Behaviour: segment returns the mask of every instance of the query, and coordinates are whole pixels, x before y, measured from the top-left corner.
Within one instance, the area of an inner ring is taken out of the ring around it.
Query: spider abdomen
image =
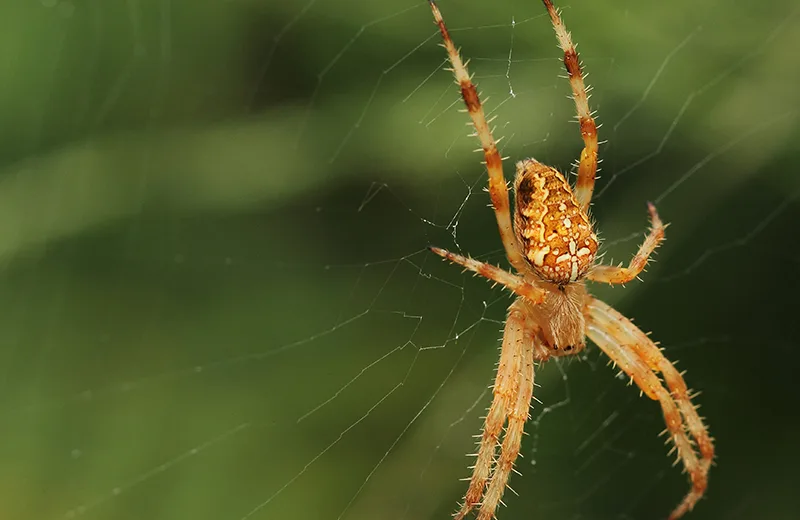
[[[598,242],[587,214],[581,209],[568,182],[560,172],[533,159],[526,159],[517,163],[515,186],[516,199],[515,210],[515,230],[524,255],[537,275],[545,280],[561,286],[581,279],[592,265],[598,248]]]

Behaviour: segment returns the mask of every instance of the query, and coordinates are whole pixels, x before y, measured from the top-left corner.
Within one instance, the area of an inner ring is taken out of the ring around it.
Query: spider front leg
[[[714,449],[711,437],[691,401],[691,396],[682,376],[649,338],[629,320],[602,301],[592,299],[587,308],[587,336],[598,345],[605,354],[629,376],[645,395],[660,402],[668,431],[683,464],[690,477],[692,488],[683,500],[670,515],[669,520],[676,520],[692,509],[707,489],[708,473],[714,457]],[[670,391],[665,390],[656,372],[661,372]],[[695,450],[696,445],[700,458]]]
[[[534,347],[538,341],[535,335],[536,329],[531,323],[527,323],[523,334],[521,366],[517,373],[518,385],[515,398],[511,404],[511,409],[508,414],[508,420],[499,458],[496,462],[492,477],[484,496],[478,515],[476,520],[491,520],[496,517],[495,513],[507,486],[513,466],[519,455],[525,424],[529,418],[529,411],[534,389],[534,361],[544,361],[548,355],[545,349],[538,349],[534,354]]]
[[[602,282],[612,284],[624,284],[636,278],[643,270],[647,264],[650,256],[653,252],[664,239],[665,231],[666,226],[662,222],[659,217],[655,207],[652,203],[648,203],[648,208],[651,220],[651,230],[630,263],[628,267],[599,265],[593,267],[587,275],[587,279],[597,282]]]
[[[472,476],[461,507],[455,516],[455,520],[462,520],[480,503],[478,520],[491,520],[508,481],[513,464],[517,457],[534,387],[533,374],[535,326],[529,317],[523,299],[517,299],[510,307],[504,330],[500,359],[493,389],[493,399],[485,419]],[[496,450],[506,421],[508,422],[499,458],[495,463]]]

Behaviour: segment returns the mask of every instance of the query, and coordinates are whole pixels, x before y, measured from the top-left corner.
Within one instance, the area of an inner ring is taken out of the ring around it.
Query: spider
[[[574,190],[561,172],[532,158],[517,162],[514,186],[515,199],[513,225],[508,192],[500,156],[474,84],[448,32],[435,0],[428,0],[438,27],[457,83],[483,150],[488,177],[488,188],[505,253],[516,274],[440,248],[431,247],[432,252],[512,291],[517,297],[509,307],[493,391],[493,399],[485,418],[470,482],[455,519],[460,520],[478,507],[477,520],[493,519],[518,455],[534,389],[534,365],[552,357],[573,356],[585,349],[587,336],[651,399],[660,402],[669,438],[691,480],[691,489],[668,518],[676,520],[692,509],[706,490],[708,472],[714,457],[714,447],[682,376],[651,339],[622,314],[589,294],[584,281],[623,284],[637,278],[647,265],[649,257],[663,240],[665,227],[652,204],[648,204],[651,229],[628,267],[595,264],[599,241],[588,213],[598,162],[598,138],[578,55],[559,13],[550,0],[543,0],[556,34],[571,87],[584,147],[580,156]]]

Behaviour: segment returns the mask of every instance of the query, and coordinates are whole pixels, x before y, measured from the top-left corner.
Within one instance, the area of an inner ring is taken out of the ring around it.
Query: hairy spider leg
[[[648,209],[651,221],[651,229],[639,249],[637,253],[632,259],[628,267],[600,265],[595,266],[591,268],[587,275],[587,279],[597,282],[602,282],[612,284],[624,284],[636,278],[644,269],[649,261],[649,257],[664,239],[666,225],[663,224],[659,217],[655,207],[652,203],[648,203]]]
[[[520,276],[508,272],[493,265],[454,253],[441,248],[431,246],[429,249],[436,254],[451,262],[458,264],[475,273],[481,276],[491,280],[505,287],[520,296],[533,303],[541,303],[546,291],[526,281]]]
[[[674,442],[680,460],[689,474],[692,486],[685,498],[670,515],[669,520],[676,520],[692,509],[707,489],[707,476],[714,454],[712,441],[697,412],[682,376],[667,359],[663,357],[655,344],[628,319],[600,300],[592,299],[587,308],[587,336],[601,348],[605,354],[629,376],[645,395],[660,402],[670,439]],[[658,371],[662,373],[670,392],[665,389],[656,373]],[[694,448],[695,442],[699,448],[701,459],[700,461]]]
[[[536,330],[526,311],[524,301],[518,298],[510,307],[504,329],[500,358],[493,388],[493,399],[485,418],[472,475],[462,506],[455,515],[455,520],[463,520],[472,509],[481,504],[478,519],[490,519],[506,485],[511,467],[518,454],[522,433],[527,417],[533,389],[533,347]],[[508,421],[499,459],[496,463],[495,457],[505,422]],[[488,483],[489,490],[484,498],[484,491]]]
[[[518,381],[517,392],[509,410],[507,424],[499,456],[495,463],[491,478],[479,509],[477,520],[492,520],[507,486],[513,466],[519,455],[525,424],[530,417],[529,413],[534,387],[534,361],[545,361],[547,354],[546,349],[541,348],[534,352],[534,346],[542,341],[536,336],[536,329],[529,317],[523,333],[521,366],[517,373]],[[545,358],[537,357],[543,353]]]
[[[694,442],[675,439],[676,432],[679,428],[681,437],[685,436],[685,431],[679,419],[668,415],[667,408],[663,408],[667,425],[678,450],[678,454],[690,476],[692,484],[691,490],[669,518],[674,520],[691,510],[704,493],[707,486],[707,476],[714,457],[713,441],[695,406],[691,401],[692,395],[685,382],[682,375],[648,336],[620,313],[602,301],[595,299],[589,304],[589,336],[605,350],[593,335],[593,325],[603,330],[605,335],[623,349],[628,351],[646,364],[650,371],[661,373],[666,384],[670,391],[670,399],[675,403]],[[696,456],[694,446],[696,446],[700,456],[699,462]],[[670,428],[670,422],[676,423]],[[612,353],[606,352],[613,359]]]
[[[472,81],[466,65],[462,60],[449,34],[435,0],[429,0],[435,22],[439,29],[443,39],[442,44],[447,51],[454,76],[461,90],[461,94],[482,147],[488,174],[488,188],[500,234],[508,260],[517,271],[523,271],[525,262],[516,244],[510,213],[510,205],[507,184],[503,172],[502,159],[497,148],[497,142],[493,136],[485,115],[476,87]]]
[[[584,211],[587,211],[593,192],[598,164],[598,143],[597,126],[590,110],[588,100],[589,96],[577,51],[565,26],[560,15],[560,10],[556,9],[551,0],[542,0],[550,16],[560,47],[564,53],[563,61],[568,75],[576,110],[584,147],[581,153],[575,191],[575,196]]]

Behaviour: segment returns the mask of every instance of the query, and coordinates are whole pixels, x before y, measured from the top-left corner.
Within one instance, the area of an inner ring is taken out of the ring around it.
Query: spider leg
[[[602,282],[612,284],[624,284],[636,278],[643,270],[649,261],[649,257],[664,239],[666,225],[663,224],[659,217],[655,207],[652,203],[648,203],[648,208],[651,220],[651,229],[638,251],[631,261],[628,267],[600,265],[594,266],[587,275],[587,279],[597,282]]]
[[[466,65],[462,60],[452,40],[446,27],[441,14],[434,0],[429,0],[435,22],[438,26],[443,39],[443,45],[447,51],[455,78],[461,89],[461,94],[482,147],[489,179],[488,188],[505,251],[511,265],[518,271],[523,271],[525,262],[518,248],[511,220],[508,190],[502,167],[502,159],[498,151],[496,142],[489,127],[476,87],[472,82]]]
[[[518,457],[524,431],[524,426],[529,417],[529,411],[534,388],[534,359],[544,360],[547,355],[544,350],[544,357],[538,358],[534,352],[534,346],[538,340],[535,336],[536,330],[532,325],[528,325],[525,330],[521,363],[518,373],[518,387],[509,411],[507,425],[499,457],[496,463],[477,516],[477,520],[492,520],[508,483],[514,463]]]
[[[552,0],[542,0],[550,16],[560,47],[564,53],[563,59],[572,91],[584,146],[581,153],[576,184],[575,196],[584,211],[587,211],[592,195],[598,163],[598,144],[597,127],[590,110],[588,100],[589,96],[577,51],[557,9],[553,5]]]
[[[475,260],[437,247],[429,247],[431,251],[454,263],[464,266],[465,268],[506,287],[507,288],[518,295],[533,303],[541,303],[546,291],[526,281],[521,277],[508,272],[493,265]]]
[[[490,498],[494,502],[493,511],[501,496],[508,478],[506,473],[498,494],[494,488],[498,486],[498,469],[494,468],[496,451],[506,418],[510,421],[503,443],[501,457],[497,464],[510,467],[516,457],[518,451],[512,450],[516,438],[521,436],[521,431],[527,416],[527,408],[530,402],[533,385],[533,362],[532,349],[534,332],[533,325],[528,317],[522,300],[518,299],[510,307],[504,330],[499,363],[493,389],[493,399],[485,419],[476,460],[468,489],[464,497],[464,502],[455,516],[455,520],[463,520],[481,501],[487,484],[491,479],[490,489],[481,507],[481,514],[489,508]]]
[[[714,448],[707,430],[697,412],[683,378],[649,338],[629,320],[603,302],[592,298],[588,306],[587,334],[637,385],[647,396],[660,402],[669,434],[674,442],[678,455],[690,477],[692,487],[684,499],[670,515],[669,520],[676,520],[692,509],[707,489],[708,472],[714,456]],[[655,372],[661,372],[670,392],[665,389]],[[695,450],[695,444],[700,452],[700,460]]]

